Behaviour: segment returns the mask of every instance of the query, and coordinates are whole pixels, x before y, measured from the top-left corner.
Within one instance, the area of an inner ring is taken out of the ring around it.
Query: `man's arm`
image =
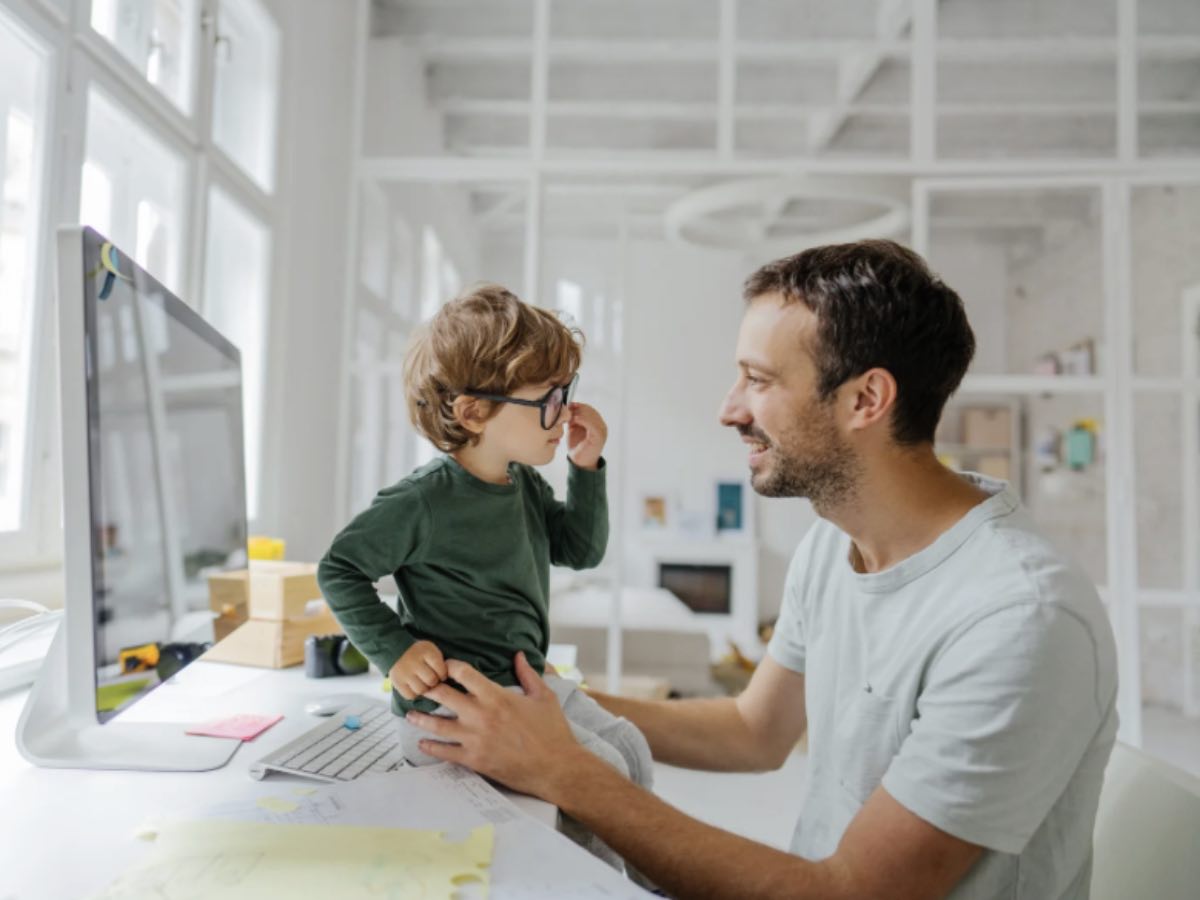
[[[655,759],[676,766],[714,771],[763,771],[779,769],[806,729],[805,675],[788,669],[766,656],[755,671],[747,687],[738,698],[700,698],[684,700],[644,701],[591,692],[591,696],[613,714],[627,718],[645,734]]]
[[[852,822],[833,857],[814,863],[693,820],[625,778],[575,742],[552,692],[519,654],[516,671],[528,696],[523,697],[502,689],[462,662],[450,661],[450,675],[469,691],[464,695],[442,684],[429,695],[458,713],[458,720],[410,713],[412,721],[454,744],[423,740],[420,748],[433,756],[467,765],[516,789],[539,795],[572,815],[668,892],[679,897],[779,898],[835,900],[884,896],[906,900],[929,900],[945,896],[979,858],[981,848],[947,834],[915,816],[879,787]]]
[[[694,820],[629,781],[582,748],[557,773],[546,798],[578,820],[673,897],[772,898],[839,900],[886,897],[898,900],[931,900],[943,897],[958,883],[978,858],[982,849],[937,829],[903,807],[882,788],[876,790],[848,828],[836,852],[828,859],[812,862]]]

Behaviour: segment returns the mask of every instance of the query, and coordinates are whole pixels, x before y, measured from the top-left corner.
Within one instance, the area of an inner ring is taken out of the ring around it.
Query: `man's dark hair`
[[[859,242],[818,247],[766,264],[747,278],[743,293],[747,303],[765,294],[778,293],[786,303],[801,302],[817,317],[817,339],[813,351],[819,374],[818,393],[825,400],[844,382],[878,366],[890,372],[898,387],[892,422],[893,439],[904,446],[932,441],[946,401],[958,386],[974,355],[975,341],[960,297],[931,272],[924,260],[913,251],[889,240],[867,240]]]

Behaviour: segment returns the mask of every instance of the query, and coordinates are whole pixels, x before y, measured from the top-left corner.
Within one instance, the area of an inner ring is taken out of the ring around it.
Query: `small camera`
[[[368,670],[368,662],[364,655],[355,647],[346,635],[311,635],[305,640],[305,676],[311,678],[320,678],[361,674]]]

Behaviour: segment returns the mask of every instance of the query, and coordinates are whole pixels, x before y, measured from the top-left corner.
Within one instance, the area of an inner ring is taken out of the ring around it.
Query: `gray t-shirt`
[[[991,495],[925,549],[883,572],[859,575],[850,564],[851,538],[827,521],[818,522],[799,545],[789,570],[780,618],[768,652],[780,665],[804,674],[810,744],[810,779],[790,849],[813,861],[833,855],[850,821],[880,785],[905,808],[939,828],[987,850],[950,896],[956,900],[1054,900],[1089,896],[1092,834],[1100,787],[1117,729],[1115,648],[1107,615],[1091,582],[1039,534],[1011,491],[1001,482],[967,474],[967,478]]]

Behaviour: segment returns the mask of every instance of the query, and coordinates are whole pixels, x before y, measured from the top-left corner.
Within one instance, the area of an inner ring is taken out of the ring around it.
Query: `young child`
[[[515,653],[522,650],[534,668],[543,673],[549,638],[549,568],[552,563],[579,569],[597,566],[605,553],[608,531],[604,462],[605,422],[593,407],[570,402],[582,354],[576,335],[549,312],[527,305],[499,285],[482,285],[444,306],[416,339],[405,360],[404,375],[410,417],[415,428],[446,454],[387,488],[337,536],[319,566],[319,581],[325,597],[352,642],[391,678],[396,723],[406,758],[417,766],[438,761],[419,751],[418,740],[434,737],[403,719],[410,708],[445,716],[453,714],[421,695],[447,678],[445,659],[462,659],[498,683],[520,691],[512,666]],[[644,787],[651,786],[652,764],[646,739],[631,722],[611,715],[570,682],[549,674],[549,681],[579,742]],[[565,431],[571,460],[565,504],[532,467],[552,462]],[[398,614],[379,599],[373,582],[393,574],[403,596]],[[581,841],[619,867],[610,850]]]

